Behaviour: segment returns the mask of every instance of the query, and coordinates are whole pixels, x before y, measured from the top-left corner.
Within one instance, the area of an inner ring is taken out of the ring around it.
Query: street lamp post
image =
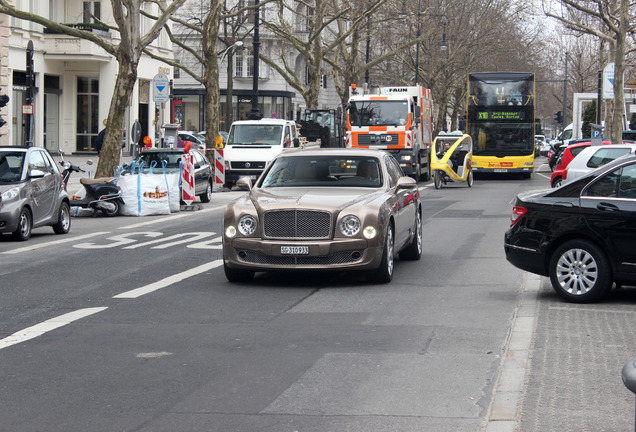
[[[258,87],[259,71],[259,53],[260,41],[259,28],[260,24],[259,7],[257,6],[254,10],[254,26],[253,49],[253,81],[252,104],[250,115],[251,119],[257,120],[261,118],[259,111],[258,103],[259,91]],[[254,4],[257,5],[259,0],[254,0]]]
[[[229,46],[224,50],[221,53],[219,57],[219,64],[222,64],[227,54],[232,48],[236,47],[238,48],[243,46],[243,42],[239,40],[240,41],[237,41],[233,44]]]

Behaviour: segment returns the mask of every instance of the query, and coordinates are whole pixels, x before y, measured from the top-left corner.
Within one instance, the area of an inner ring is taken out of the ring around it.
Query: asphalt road
[[[373,285],[357,274],[260,274],[249,284],[228,284],[222,272],[220,236],[224,204],[242,192],[219,193],[200,209],[167,216],[102,218],[74,218],[70,235],[56,237],[50,228],[38,228],[29,242],[19,243],[0,237],[0,274],[2,281],[0,312],[0,431],[417,431],[511,430],[521,417],[521,393],[510,403],[506,354],[515,349],[520,318],[529,311],[536,315],[536,296],[528,287],[528,275],[507,264],[502,249],[503,234],[509,225],[511,199],[520,191],[546,186],[545,177],[535,174],[532,179],[477,179],[473,188],[455,184],[436,191],[430,182],[422,184],[425,250],[421,262],[397,262],[392,284]]]

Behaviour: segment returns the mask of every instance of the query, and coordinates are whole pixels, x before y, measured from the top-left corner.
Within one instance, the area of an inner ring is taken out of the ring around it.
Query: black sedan
[[[597,301],[607,294],[613,285],[636,285],[636,203],[636,155],[629,155],[618,159],[561,188],[518,195],[512,211],[511,228],[506,232],[504,246],[507,260],[515,266],[529,272],[550,277],[554,289],[564,300],[581,303]]]

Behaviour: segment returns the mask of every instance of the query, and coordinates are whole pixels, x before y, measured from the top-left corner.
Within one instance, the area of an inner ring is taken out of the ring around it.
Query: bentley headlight
[[[255,231],[257,227],[257,221],[253,216],[249,215],[243,215],[239,220],[238,225],[238,229],[241,234],[245,236],[252,235]]]
[[[356,235],[360,231],[361,227],[361,223],[358,217],[354,215],[347,215],[340,220],[339,227],[342,234],[350,237]]]
[[[4,201],[13,199],[19,195],[19,190],[21,190],[17,187],[16,187],[3,192],[1,196]]]

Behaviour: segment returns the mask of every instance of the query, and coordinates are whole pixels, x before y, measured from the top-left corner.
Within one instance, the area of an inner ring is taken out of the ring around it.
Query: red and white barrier
[[[225,184],[224,156],[223,154],[224,150],[216,147],[215,152],[215,184]]]
[[[189,206],[195,199],[194,174],[194,168],[193,155],[190,153],[184,153],[182,160],[182,200]]]

